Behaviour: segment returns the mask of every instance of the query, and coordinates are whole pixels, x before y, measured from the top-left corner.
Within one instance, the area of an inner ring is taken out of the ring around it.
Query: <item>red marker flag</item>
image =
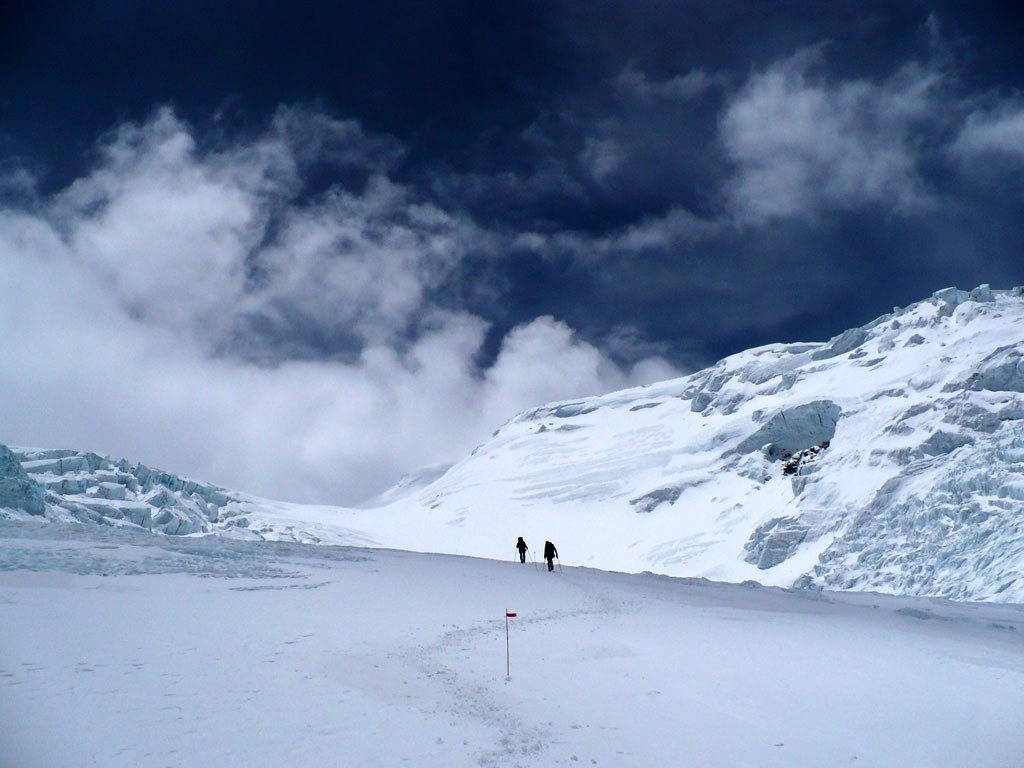
[[[505,615],[506,643],[506,680],[510,680],[510,664],[509,641],[509,637],[508,618],[513,618],[517,616],[516,612],[511,612],[506,609]]]

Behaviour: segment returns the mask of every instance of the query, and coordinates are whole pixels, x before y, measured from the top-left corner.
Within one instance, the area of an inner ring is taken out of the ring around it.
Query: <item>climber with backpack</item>
[[[547,562],[549,572],[554,571],[554,565],[553,560],[558,557],[558,552],[552,542],[546,540],[544,548],[544,557]]]

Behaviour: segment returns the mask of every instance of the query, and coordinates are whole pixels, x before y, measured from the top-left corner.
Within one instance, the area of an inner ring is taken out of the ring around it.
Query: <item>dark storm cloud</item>
[[[0,374],[21,440],[119,451],[267,493],[353,501],[415,466],[456,458],[518,408],[668,376],[755,344],[825,338],[944,286],[1021,283],[1024,105],[1018,17],[1000,4],[907,3],[311,3],[294,6],[233,2],[65,8],[43,2],[7,12],[0,27],[0,259],[6,287],[2,333],[9,342]],[[169,440],[165,423],[183,425]]]
[[[632,316],[643,329],[684,349],[686,338],[700,337],[709,356],[730,351],[731,345],[773,341],[773,334],[799,332],[803,338],[830,335],[888,306],[924,296],[937,284],[1020,281],[1015,214],[1019,201],[989,201],[996,170],[1005,178],[1017,178],[1018,101],[995,90],[976,87],[960,44],[933,15],[922,15],[916,28],[906,30],[902,57],[884,69],[874,62],[865,75],[850,64],[849,42],[826,41],[791,51],[742,72],[698,68],[648,75],[632,60],[608,84],[606,95],[568,99],[558,119],[535,126],[559,152],[560,173],[550,158],[540,178],[524,175],[485,190],[492,205],[509,197],[506,211],[527,199],[527,209],[541,212],[519,244],[545,256],[551,268],[544,276],[561,287],[567,253],[573,254],[575,283],[587,285],[588,305],[565,309],[570,323],[593,332]],[[544,207],[533,203],[537,189],[549,194]],[[955,253],[945,244],[950,231],[960,247]],[[588,307],[603,307],[596,320]]]

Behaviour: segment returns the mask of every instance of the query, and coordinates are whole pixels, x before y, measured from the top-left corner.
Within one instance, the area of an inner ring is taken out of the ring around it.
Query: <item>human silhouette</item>
[[[517,541],[516,548],[518,549],[521,563],[525,563],[525,557],[528,547],[525,542],[522,536],[520,536]]]
[[[544,557],[547,561],[549,572],[554,570],[554,565],[553,560],[558,557],[558,552],[552,542],[546,540],[544,550]]]

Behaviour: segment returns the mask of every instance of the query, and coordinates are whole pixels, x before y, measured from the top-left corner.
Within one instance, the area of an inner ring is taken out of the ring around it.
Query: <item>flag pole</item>
[[[510,656],[509,645],[508,610],[506,607],[505,614],[506,644],[506,679],[510,679]]]

